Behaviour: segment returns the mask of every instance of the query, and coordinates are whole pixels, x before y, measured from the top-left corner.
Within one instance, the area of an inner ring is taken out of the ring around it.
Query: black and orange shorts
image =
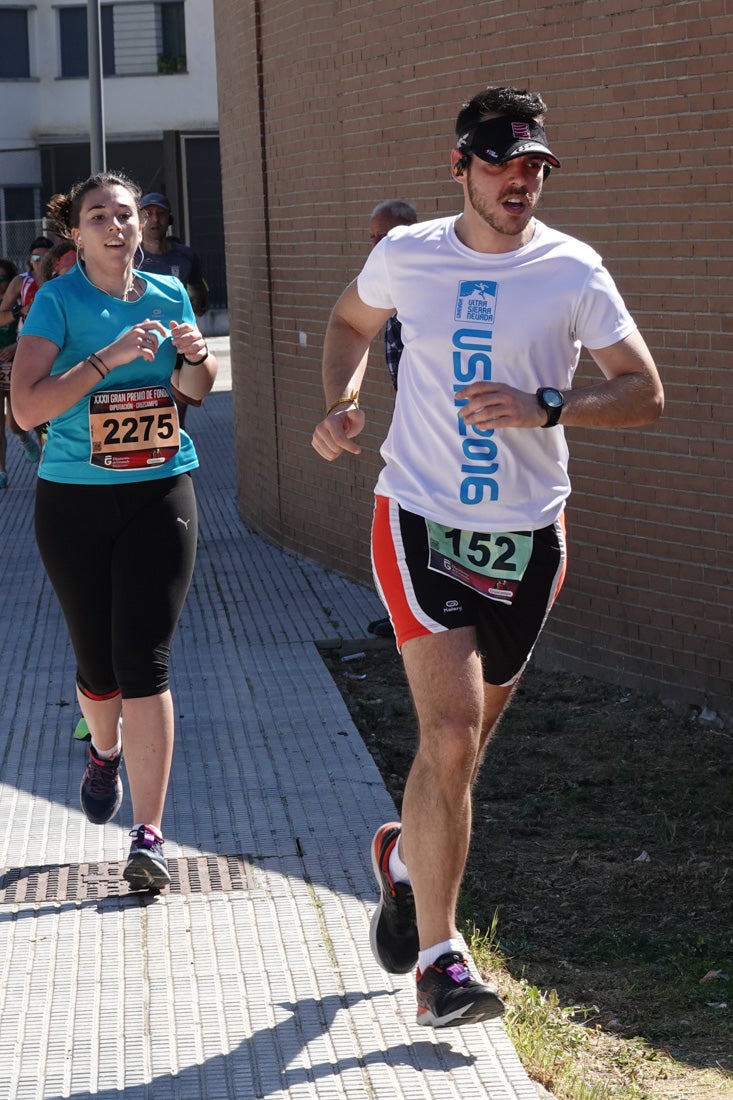
[[[376,496],[372,529],[372,566],[378,592],[389,614],[395,633],[398,648],[411,639],[469,625],[476,629],[478,646],[482,659],[485,682],[494,685],[510,685],[517,679],[530,655],[564,580],[566,564],[566,545],[564,513],[552,524],[532,532],[531,552],[523,574],[510,601],[483,594],[455,577],[431,568],[430,542],[426,518],[403,509],[392,497]]]

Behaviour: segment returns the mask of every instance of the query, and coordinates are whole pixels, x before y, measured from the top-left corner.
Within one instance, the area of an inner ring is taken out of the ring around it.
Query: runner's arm
[[[0,327],[12,322],[14,318],[12,308],[20,299],[22,287],[22,279],[20,275],[16,275],[10,282],[0,303]]]
[[[146,320],[130,329],[115,341],[61,373],[52,376],[51,369],[59,351],[58,345],[44,337],[26,334],[20,336],[11,374],[11,405],[16,422],[26,430],[59,416],[92,390],[113,369],[139,356],[149,361],[154,359],[159,344],[150,334],[168,335],[161,323],[155,320]]]
[[[603,349],[588,350],[605,377],[604,382],[562,391],[565,402],[560,421],[563,426],[623,428],[640,426],[654,422],[661,415],[664,405],[663,389],[654,361],[644,340],[637,330],[624,339]],[[527,393],[502,383],[481,381],[470,384],[456,393],[456,397],[465,402],[459,414],[467,423],[484,430],[507,427],[535,428],[545,426],[546,414],[539,404],[535,393]]]
[[[664,406],[664,394],[662,384],[652,356],[641,334],[637,330],[624,339],[606,348],[588,351],[605,377],[606,382],[570,390],[564,395],[566,403],[560,421],[567,426],[583,426],[617,428],[636,427],[654,422],[661,416]]]
[[[215,355],[210,352],[205,339],[198,328],[187,323],[179,323],[171,321],[172,342],[180,357],[179,366],[173,371],[172,382],[184,399],[190,398],[193,404],[200,404],[212,389],[218,370],[218,362]]]
[[[370,343],[394,310],[375,309],[363,302],[359,296],[355,280],[344,291],[334,307],[328,325],[324,342],[322,377],[327,414],[315,429],[312,445],[320,455],[331,462],[345,450],[355,454],[360,454],[360,447],[352,440],[362,431],[365,421],[364,414],[350,398],[358,394],[366,368]]]
[[[89,361],[85,360],[63,374],[51,377],[51,369],[59,351],[58,346],[50,340],[40,336],[26,335],[19,338],[11,376],[11,404],[14,418],[21,428],[28,430],[62,413],[87,393],[99,379],[99,375]]]

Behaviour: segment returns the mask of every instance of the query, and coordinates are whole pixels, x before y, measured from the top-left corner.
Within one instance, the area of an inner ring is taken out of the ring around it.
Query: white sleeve
[[[357,277],[357,288],[359,296],[364,303],[372,307],[382,309],[395,309],[395,304],[392,299],[390,281],[386,259],[388,249],[386,240],[382,240],[369,254],[362,270]]]
[[[636,330],[637,326],[630,314],[609,272],[600,262],[591,272],[580,295],[573,320],[573,338],[578,339],[589,351],[611,346],[621,341]]]

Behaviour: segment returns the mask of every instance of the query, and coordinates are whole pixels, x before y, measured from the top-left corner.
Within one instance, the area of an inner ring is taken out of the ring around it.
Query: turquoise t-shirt
[[[174,476],[199,466],[192,439],[180,428],[170,378],[176,364],[176,351],[169,336],[161,340],[153,363],[139,357],[110,371],[87,395],[58,417],[51,420],[39,468],[39,476],[50,481],[83,484],[114,484]],[[92,285],[78,266],[66,274],[43,285],[37,293],[21,334],[47,338],[60,348],[50,374],[61,374],[94,352],[99,352],[141,321],[158,319],[170,333],[170,321],[196,323],[185,286],[174,277],[135,272],[147,284],[142,296],[134,302],[126,302],[109,295]]]

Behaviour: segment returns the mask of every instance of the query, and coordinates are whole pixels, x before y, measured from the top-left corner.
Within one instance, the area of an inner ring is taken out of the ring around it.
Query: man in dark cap
[[[173,222],[173,217],[170,203],[166,195],[160,192],[151,192],[141,197],[140,208],[143,213],[142,226],[142,246],[144,255],[140,270],[163,275],[176,276],[186,287],[194,312],[198,318],[208,311],[208,287],[204,278],[199,258],[192,249],[168,234]],[[182,398],[176,397],[180,424],[184,427],[188,405]]]
[[[169,235],[169,230],[173,223],[170,201],[162,192],[151,192],[142,197],[139,208],[144,212],[142,245],[144,256],[140,269],[151,273],[176,276],[186,287],[196,316],[202,316],[208,310],[208,288],[203,275],[199,258],[192,249]]]
[[[456,905],[471,835],[471,790],[492,732],[500,720],[563,582],[566,559],[564,508],[570,489],[565,427],[629,428],[653,422],[663,409],[663,389],[652,357],[599,255],[588,245],[548,226],[535,217],[545,178],[561,165],[544,132],[545,104],[538,94],[511,88],[488,88],[474,96],[458,113],[450,173],[464,192],[462,213],[394,230],[371,251],[359,276],[344,291],[333,310],[325,338],[323,368],[326,415],[314,431],[313,446],[327,460],[361,452],[356,440],[366,421],[358,399],[370,341],[396,310],[402,324],[403,347],[393,420],[381,452],[385,463],[377,483],[371,547],[375,578],[393,624],[419,722],[418,747],[403,796],[402,821],[383,824],[372,839],[372,862],[380,894],[370,932],[375,959],[389,972],[406,973],[417,965],[417,1023],[443,1027],[489,1019],[503,1011],[497,992],[479,980],[456,925]],[[572,381],[584,345],[604,377],[595,384],[574,387]]]

